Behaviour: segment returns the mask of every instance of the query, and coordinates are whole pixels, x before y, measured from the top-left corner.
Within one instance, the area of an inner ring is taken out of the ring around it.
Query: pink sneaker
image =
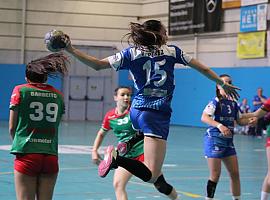
[[[98,167],[98,175],[101,177],[106,177],[110,170],[117,167],[116,161],[117,153],[112,145],[111,145],[107,147],[105,155],[104,160],[102,160]]]

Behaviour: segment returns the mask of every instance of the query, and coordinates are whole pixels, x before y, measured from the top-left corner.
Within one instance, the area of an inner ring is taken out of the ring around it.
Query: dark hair
[[[219,99],[223,98],[222,97],[218,88],[216,84],[216,95],[218,98]],[[227,74],[222,74],[218,77],[222,78],[223,77],[227,77],[231,78],[232,77]]]
[[[129,33],[125,35],[128,39],[128,44],[133,43],[135,47],[143,47],[141,46],[147,47],[150,49],[154,49],[156,45],[159,47],[162,45],[166,44],[167,38],[164,25],[159,21],[157,20],[147,20],[149,21],[145,21],[143,24],[135,23],[131,22],[130,25],[130,33]],[[162,29],[164,29],[164,32],[162,32]]]
[[[131,87],[125,86],[121,86],[117,87],[114,91],[114,94],[116,97],[119,90],[120,89],[126,89],[130,90],[131,94],[132,92],[132,91]]]
[[[47,56],[34,60],[27,64],[25,74],[26,74],[26,78],[33,82],[38,83],[43,83],[47,81],[48,76],[54,78],[64,74],[68,71],[67,67],[67,63],[69,63],[68,59],[67,58],[64,54],[60,53],[54,53]]]

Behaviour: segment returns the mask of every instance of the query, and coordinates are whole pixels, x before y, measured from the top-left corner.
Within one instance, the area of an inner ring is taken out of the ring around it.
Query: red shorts
[[[270,137],[268,137],[266,138],[266,142],[265,147],[267,147],[265,148],[270,147]]]
[[[16,157],[14,161],[14,169],[19,172],[30,176],[37,176],[40,174],[53,174],[58,173],[59,169],[58,161],[58,157],[54,155],[43,154],[39,154],[35,153],[37,154],[20,154],[16,155]]]
[[[137,157],[131,159],[136,160],[143,162],[144,162],[144,154],[142,154]]]

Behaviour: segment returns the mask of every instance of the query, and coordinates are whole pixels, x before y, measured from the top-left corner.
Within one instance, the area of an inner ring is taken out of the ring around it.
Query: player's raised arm
[[[101,60],[95,57],[89,55],[75,48],[70,44],[70,46],[69,44],[65,50],[71,54],[83,63],[97,71],[100,70],[107,69],[111,67],[107,58],[105,58]]]
[[[71,41],[69,36],[61,31],[55,30],[53,30],[45,34],[45,41],[46,47],[49,51],[56,52],[63,50],[65,50],[69,53],[71,54],[83,63],[92,68],[95,70],[100,70],[110,68],[110,66],[109,62],[107,58],[103,59],[99,59],[90,55],[87,54],[77,49],[73,46],[72,47]]]
[[[208,67],[203,64],[197,60],[192,58],[190,62],[189,61],[189,66],[195,69],[207,77],[211,80],[215,81],[218,84],[222,86],[222,87],[228,95],[232,97],[232,98],[237,100],[239,97],[239,93],[236,91],[241,89],[237,87],[227,83],[223,82],[221,78],[212,70]]]

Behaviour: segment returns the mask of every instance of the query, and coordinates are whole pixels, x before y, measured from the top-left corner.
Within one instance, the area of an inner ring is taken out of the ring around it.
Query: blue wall
[[[17,85],[26,83],[25,78],[25,65],[13,64],[0,64],[0,72],[1,70],[0,77],[0,120],[8,120],[9,116],[9,104],[10,98],[13,88]],[[58,79],[49,79],[48,83],[54,85],[57,89],[61,90],[62,88],[62,80]]]
[[[193,126],[205,126],[200,120],[202,111],[210,99],[215,96],[215,84],[193,69],[176,69],[175,72],[176,88],[172,104],[173,111],[171,124]],[[270,98],[270,67],[243,67],[239,68],[212,68],[218,74],[228,73],[232,76],[234,84],[243,89],[239,92],[242,98],[246,97],[251,105],[253,96],[256,94],[257,87],[263,86],[264,94]],[[25,65],[0,64],[1,73],[0,74],[0,120],[8,120],[9,112],[9,103],[11,92],[15,85],[21,84],[25,83],[24,77]],[[128,77],[128,71],[121,71],[119,74],[119,84],[133,86],[133,82]],[[60,90],[62,90],[62,79],[50,79],[48,83],[53,85]]]
[[[176,69],[175,72],[176,87],[172,104],[173,111],[171,123],[176,125],[197,126],[206,126],[200,120],[202,112],[205,106],[215,95],[215,84],[211,81],[193,69]],[[242,89],[239,93],[241,95],[240,100],[243,98],[247,98],[250,106],[252,106],[252,100],[254,95],[256,95],[256,91],[258,87],[263,87],[264,93],[265,96],[270,97],[270,67],[241,67],[237,68],[212,68],[217,74],[221,74],[225,73],[231,75],[233,80],[234,84]],[[120,72],[119,79],[119,84],[124,85],[132,85],[132,81],[128,79],[128,71]]]

